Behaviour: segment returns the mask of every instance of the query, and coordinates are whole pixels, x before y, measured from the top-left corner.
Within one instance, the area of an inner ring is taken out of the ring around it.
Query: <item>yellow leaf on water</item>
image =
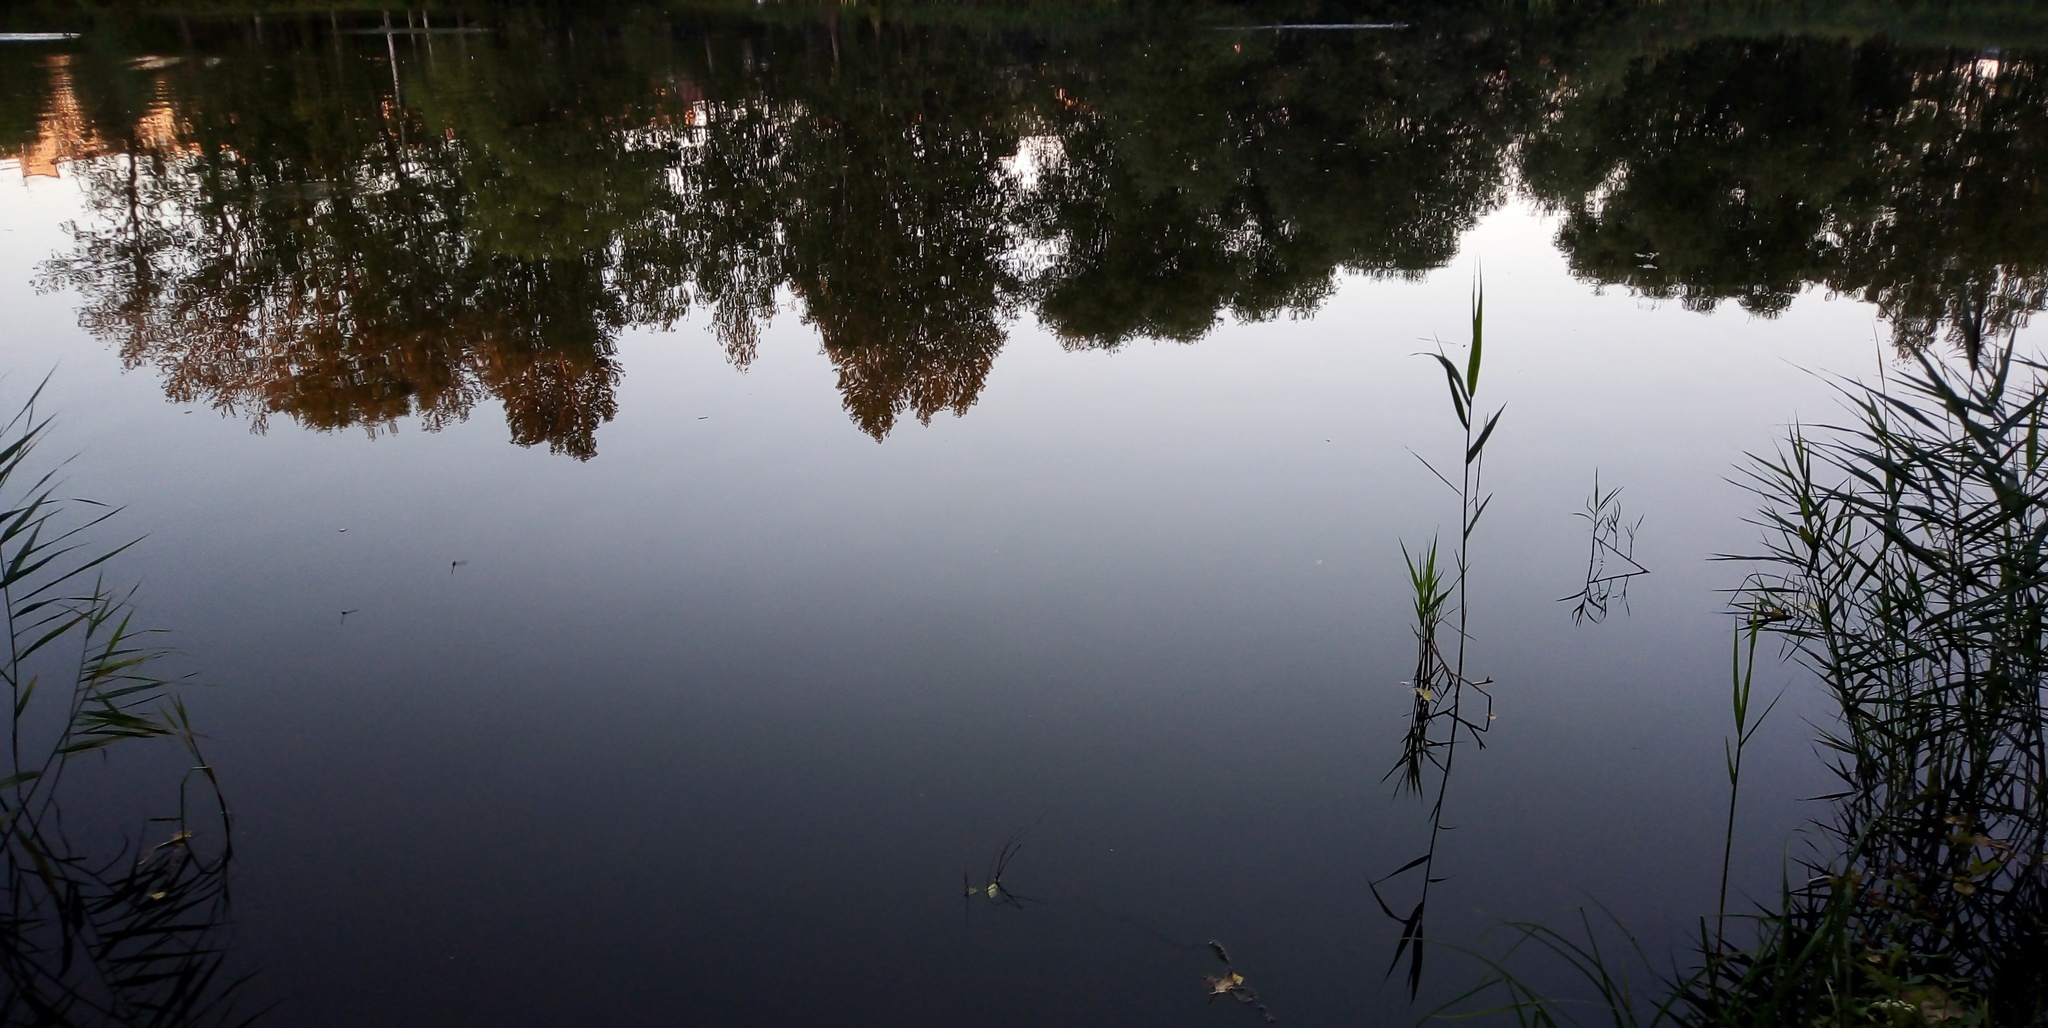
[[[1204,976],[1204,980],[1211,995],[1225,995],[1241,988],[1244,981],[1243,975],[1231,971],[1222,976]]]

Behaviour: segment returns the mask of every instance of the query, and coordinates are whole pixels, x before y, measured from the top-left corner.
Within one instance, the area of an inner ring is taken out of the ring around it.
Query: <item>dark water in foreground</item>
[[[1472,281],[1486,282],[1488,403],[1508,405],[1485,470],[1497,498],[1473,544],[1473,664],[1498,682],[1487,749],[1460,753],[1432,935],[1480,946],[1490,924],[1604,903],[1661,958],[1711,909],[1719,859],[1732,567],[1706,558],[1749,548],[1748,498],[1724,479],[1791,422],[1832,416],[1828,374],[1870,376],[1902,346],[1956,346],[2018,330],[2048,299],[2048,84],[2029,49],[1780,33],[1783,26],[1466,18],[1390,32],[1236,32],[1189,18],[1106,17],[1066,24],[853,16],[775,7],[744,15],[435,13],[430,23],[332,17],[98,23],[72,43],[0,44],[0,335],[11,405],[46,371],[71,492],[126,505],[142,608],[212,684],[191,699],[237,817],[234,947],[278,1024],[1175,1024],[1259,1020],[1253,1007],[1203,999],[1215,938],[1282,1024],[1409,1021],[1477,974],[1451,952],[1433,953],[1420,1007],[1384,976],[1397,933],[1366,888],[1423,846],[1427,813],[1381,779],[1398,753],[1414,652],[1401,550],[1455,529],[1457,502],[1410,453],[1455,464],[1458,439],[1439,371],[1415,351],[1465,342]],[[1789,699],[1754,756],[1735,880],[1764,893],[1821,777],[1800,717],[1821,712],[1791,668],[1766,669]],[[1594,474],[1641,523],[1627,605],[1575,626]],[[962,896],[1021,832],[1002,879],[1022,907]]]

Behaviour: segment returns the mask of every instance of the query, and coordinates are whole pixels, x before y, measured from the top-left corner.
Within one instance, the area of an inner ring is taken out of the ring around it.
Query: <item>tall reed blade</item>
[[[1368,883],[1382,912],[1402,927],[1388,975],[1408,960],[1406,979],[1411,997],[1419,993],[1422,976],[1426,914],[1431,887],[1438,881],[1435,866],[1458,743],[1461,736],[1482,747],[1493,717],[1490,681],[1467,678],[1465,660],[1469,623],[1468,592],[1471,537],[1491,497],[1482,492],[1483,455],[1502,414],[1497,408],[1474,432],[1474,396],[1482,363],[1483,288],[1475,282],[1469,352],[1462,368],[1441,350],[1430,354],[1446,376],[1454,413],[1463,429],[1462,462],[1456,481],[1424,459],[1425,467],[1458,494],[1460,529],[1448,581],[1439,565],[1439,544],[1434,538],[1419,558],[1401,544],[1409,576],[1417,651],[1413,678],[1403,683],[1412,693],[1410,716],[1399,759],[1385,777],[1399,777],[1397,790],[1425,796],[1432,771],[1436,779],[1426,851],[1394,871]],[[1410,874],[1419,876],[1416,901],[1407,915],[1396,914],[1380,886]],[[1475,698],[1485,703],[1484,719],[1468,713]],[[1452,643],[1447,650],[1440,635],[1448,628]]]

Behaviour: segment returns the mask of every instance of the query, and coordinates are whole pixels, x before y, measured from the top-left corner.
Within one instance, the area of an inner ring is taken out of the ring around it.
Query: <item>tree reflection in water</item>
[[[2034,199],[2048,182],[2048,87],[2033,59],[1795,39],[1709,41],[1663,57],[1638,59],[1612,81],[1589,80],[1527,144],[1522,166],[1534,195],[1566,216],[1559,238],[1579,275],[1705,310],[1729,299],[1758,314],[1776,314],[1809,284],[1860,297],[1876,305],[1902,347],[1915,349],[1945,334],[1974,352],[1986,336],[2003,336],[2048,300],[2048,213]]]
[[[70,249],[45,264],[44,286],[78,291],[83,325],[162,377],[169,396],[265,422],[275,414],[316,429],[438,427],[496,399],[517,442],[587,459],[617,406],[619,334],[703,313],[734,365],[754,359],[763,327],[789,303],[818,333],[853,423],[880,440],[902,420],[972,407],[1015,316],[1031,310],[1071,348],[1112,348],[1138,338],[1196,341],[1221,320],[1312,314],[1342,275],[1415,276],[1444,265],[1479,216],[1518,192],[1563,217],[1557,241],[1580,277],[1706,310],[1728,299],[1770,316],[1811,285],[1872,300],[1907,348],[1945,337],[1971,348],[2048,304],[2048,232],[2036,196],[2048,162],[2048,100],[2032,57],[1815,39],[1642,36],[1574,22],[1446,12],[1434,28],[1388,33],[1228,33],[1135,14],[1057,30],[781,13],[752,20],[623,12],[608,17],[501,12],[488,35],[349,35],[328,18],[187,23],[123,22],[132,50],[85,49],[53,61],[14,54],[0,71],[34,105],[0,110],[8,153],[68,156],[89,202]]]

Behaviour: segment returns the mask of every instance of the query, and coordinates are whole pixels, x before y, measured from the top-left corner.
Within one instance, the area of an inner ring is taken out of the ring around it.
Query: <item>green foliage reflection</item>
[[[75,47],[0,53],[12,106],[0,110],[0,141],[28,172],[68,160],[90,203],[71,248],[46,264],[45,285],[78,291],[84,325],[160,375],[173,399],[326,429],[443,425],[496,400],[516,441],[587,459],[616,407],[619,335],[702,315],[735,365],[746,366],[773,316],[792,307],[819,335],[852,423],[879,440],[903,421],[972,407],[1017,314],[1033,312],[1071,348],[1114,348],[1135,339],[1198,340],[1221,321],[1312,315],[1342,275],[1415,276],[1445,265],[1478,217],[1518,192],[1563,216],[1558,242],[1579,276],[1705,311],[1728,300],[1768,317],[1812,286],[1871,299],[1909,349],[1946,338],[1972,351],[2048,303],[2048,216],[2040,202],[2048,121],[2039,63],[2029,54],[1780,36],[1674,34],[1627,11],[1545,18],[1449,7],[1407,32],[1235,33],[1137,8],[1062,28],[822,8],[748,14],[497,10],[483,26],[446,14],[304,16],[175,22],[108,16]]]
[[[1617,77],[1567,75],[1557,116],[1528,138],[1521,167],[1534,195],[1566,214],[1559,241],[1579,274],[1706,310],[1727,299],[1759,314],[1775,314],[1810,284],[1859,296],[1877,305],[1903,347],[1918,348],[1945,333],[1974,353],[1988,336],[2003,336],[2048,299],[2048,210],[2039,201],[2048,170],[2048,83],[2033,59],[1796,39],[1708,41],[1678,52],[1635,60]]]

